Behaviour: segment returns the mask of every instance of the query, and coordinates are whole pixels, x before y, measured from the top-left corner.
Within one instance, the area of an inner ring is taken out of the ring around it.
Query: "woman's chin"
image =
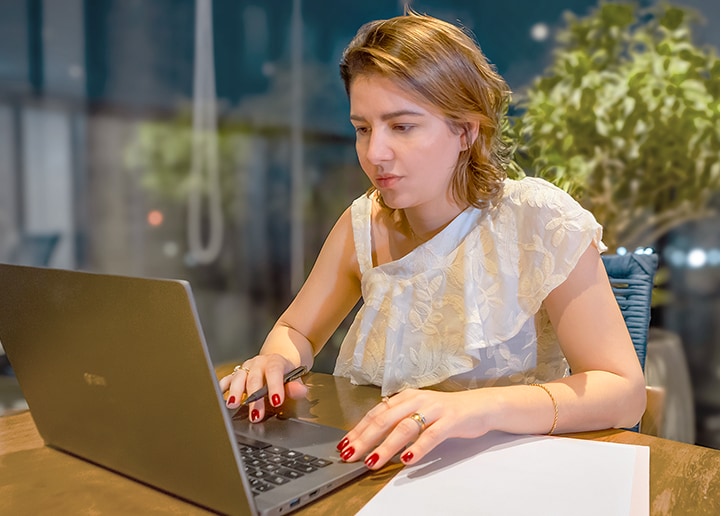
[[[385,195],[381,194],[381,197],[385,205],[389,208],[395,210],[402,209],[406,207],[406,203],[403,203],[397,196],[391,195]]]

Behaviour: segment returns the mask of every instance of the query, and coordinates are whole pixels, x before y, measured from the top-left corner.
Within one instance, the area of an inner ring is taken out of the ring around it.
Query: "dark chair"
[[[651,298],[654,277],[658,264],[658,254],[627,254],[625,255],[602,255],[602,259],[608,275],[613,291],[622,313],[642,368],[645,369],[648,335],[651,313]],[[630,430],[639,431],[639,424]]]
[[[614,294],[619,305],[642,367],[645,368],[648,332],[651,312],[651,297],[654,277],[658,264],[658,254],[627,254],[625,255],[602,255],[602,259],[611,283]]]

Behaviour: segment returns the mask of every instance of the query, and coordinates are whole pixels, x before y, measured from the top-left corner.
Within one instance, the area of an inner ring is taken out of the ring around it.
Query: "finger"
[[[364,452],[362,445],[362,441],[361,437],[370,424],[369,419],[379,417],[379,413],[388,410],[388,406],[382,406],[376,405],[357,423],[355,427],[344,436],[339,442],[336,447],[342,460],[350,462],[358,459]],[[360,446],[357,441],[361,441]],[[358,446],[358,451],[355,450]]]
[[[388,415],[388,407],[377,405],[370,410],[363,417],[344,437],[338,445],[338,449],[342,456],[348,455],[343,453],[345,448],[351,443],[353,443],[353,451],[357,448],[361,453],[363,450],[363,440],[374,432],[382,431],[383,428],[388,427],[393,422]],[[385,418],[389,418],[387,424]]]
[[[381,467],[410,444],[420,438],[421,430],[419,426],[414,420],[409,417],[405,417],[400,421],[381,444],[371,452],[365,460],[367,466],[371,469],[377,469]]]
[[[221,379],[220,386],[222,390],[225,384],[229,384],[227,388],[228,393],[226,401],[227,408],[236,408],[240,405],[245,388],[247,377],[247,372],[243,369],[238,369],[231,374]]]
[[[246,372],[239,364],[232,372],[224,376],[219,379],[219,386],[222,392],[226,392],[230,387],[232,381],[239,372]]]
[[[271,406],[278,407],[282,404],[285,398],[285,385],[283,379],[285,372],[283,365],[276,361],[267,366],[265,373],[268,390],[267,398]]]
[[[342,459],[348,461],[356,461],[370,449],[375,447],[389,435],[412,411],[410,407],[416,405],[410,400],[402,400],[399,402],[389,403],[381,402],[370,410],[362,419],[345,437],[338,446]],[[378,463],[378,467],[387,461],[393,455],[391,454]],[[406,441],[410,441],[410,436]]]
[[[286,385],[286,392],[287,396],[293,399],[301,399],[305,397],[308,391],[308,387],[299,379],[291,382]]]
[[[428,426],[426,428],[413,443],[408,446],[401,456],[402,462],[407,465],[412,465],[419,461],[428,453],[446,439],[448,435],[448,430],[441,420]]]
[[[411,395],[407,390],[390,398],[385,398],[368,412],[355,427],[352,432],[363,436],[369,440],[375,439],[374,443],[379,442],[381,438],[385,437],[402,419],[413,413],[418,406],[425,402],[419,397],[422,395]]]
[[[229,388],[231,383],[232,375],[226,375],[219,380],[219,387],[222,393],[226,392]]]
[[[247,376],[245,390],[250,395],[263,387],[265,382],[265,376],[260,366],[255,368],[251,369]],[[261,422],[265,415],[265,399],[262,398],[250,404],[249,405],[249,415],[251,422]]]

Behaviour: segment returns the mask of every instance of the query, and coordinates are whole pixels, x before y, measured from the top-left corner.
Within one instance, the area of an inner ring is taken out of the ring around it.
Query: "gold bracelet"
[[[558,405],[555,398],[548,388],[544,385],[536,383],[532,383],[528,385],[530,386],[538,387],[542,389],[547,393],[551,400],[553,404],[554,412],[554,417],[552,425],[547,435],[552,435],[557,426],[558,418]]]

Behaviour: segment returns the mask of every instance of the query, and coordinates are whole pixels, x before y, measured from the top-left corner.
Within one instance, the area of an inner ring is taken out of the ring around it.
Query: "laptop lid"
[[[227,514],[253,514],[257,511],[235,439],[240,427],[256,426],[233,420],[223,402],[188,283],[181,280],[150,279],[0,264],[0,336],[41,437],[50,445],[200,505]],[[348,480],[364,469],[361,465],[343,472]],[[315,441],[303,432],[305,442],[312,445]]]

